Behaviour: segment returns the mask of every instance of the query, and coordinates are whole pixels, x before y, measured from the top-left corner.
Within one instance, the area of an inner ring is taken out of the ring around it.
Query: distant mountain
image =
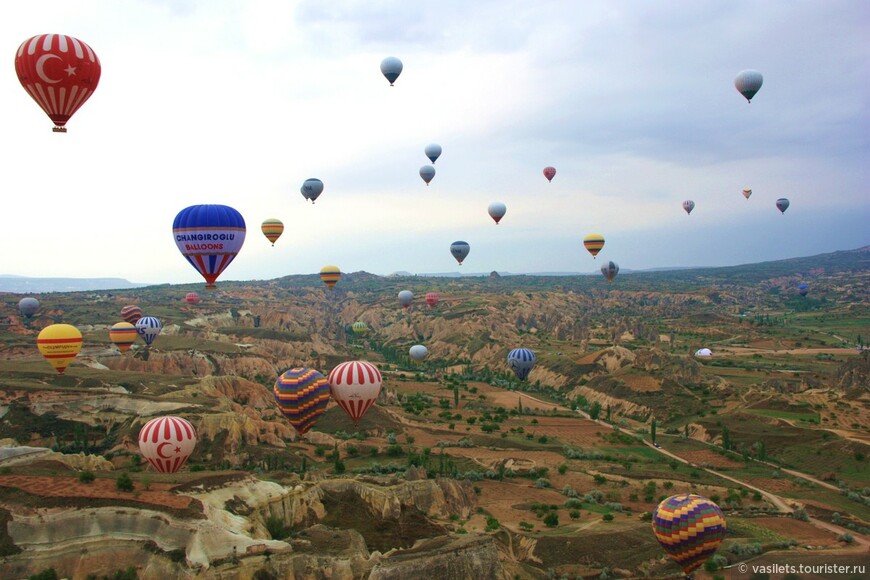
[[[0,275],[0,292],[25,293],[67,292],[105,290],[129,289],[147,286],[148,284],[136,283],[120,278],[40,278],[9,275]]]

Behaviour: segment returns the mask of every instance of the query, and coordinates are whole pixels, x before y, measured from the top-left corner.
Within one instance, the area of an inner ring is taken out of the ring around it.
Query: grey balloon
[[[466,258],[470,251],[470,246],[467,242],[463,241],[456,241],[451,244],[450,249],[451,253],[461,266],[464,259]]]
[[[301,188],[301,192],[305,199],[309,200],[313,203],[319,196],[323,192],[324,186],[323,182],[319,179],[315,178],[310,178],[305,180]]]
[[[429,158],[433,165],[440,156],[442,152],[442,147],[437,144],[433,143],[426,146],[424,150],[425,155]]]
[[[36,298],[30,297],[25,297],[20,300],[18,304],[19,310],[26,318],[30,318],[38,311],[39,307],[39,302]]]
[[[790,201],[786,198],[779,198],[776,202],[776,206],[783,214],[787,210],[790,205]]]
[[[391,87],[403,70],[403,64],[398,58],[390,56],[383,59],[380,64],[380,68],[381,72],[389,82]]]
[[[425,165],[420,168],[419,173],[420,177],[423,179],[427,186],[434,177],[436,172],[434,167],[431,165]]]
[[[751,102],[751,100],[760,89],[763,83],[763,75],[757,70],[748,69],[739,72],[734,81],[735,87],[747,100],[747,102]]]
[[[600,267],[601,272],[610,283],[615,278],[619,271],[619,265],[612,261],[610,261]]]
[[[413,293],[407,290],[403,290],[398,293],[398,298],[401,305],[406,308],[409,307],[413,299]]]
[[[412,359],[417,360],[422,360],[426,358],[428,354],[428,349],[423,345],[413,345],[409,350],[409,354]]]

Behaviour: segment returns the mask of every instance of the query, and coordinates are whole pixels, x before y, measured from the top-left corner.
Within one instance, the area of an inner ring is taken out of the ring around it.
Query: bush
[[[270,515],[265,522],[265,526],[270,535],[273,540],[284,540],[289,534],[289,530],[285,527],[283,519],[275,516]]]
[[[607,513],[602,516],[602,520],[606,522],[609,522],[613,520],[614,518],[613,514]]]
[[[555,511],[550,511],[543,519],[544,524],[548,527],[557,527],[559,524],[558,515]]]
[[[581,516],[581,512],[577,510],[573,510],[569,512],[569,516],[572,520],[576,520],[580,518]]]
[[[801,508],[796,508],[792,514],[792,517],[797,520],[806,522],[810,520],[805,509]]]
[[[117,489],[121,491],[132,492],[134,489],[134,484],[132,480],[126,472],[120,475],[116,480],[116,485]]]
[[[28,580],[58,580],[59,576],[54,568],[50,568],[28,577]]]
[[[847,533],[845,533],[838,536],[836,540],[843,542],[847,544],[851,544],[854,542],[854,538],[851,534]]]
[[[576,497],[572,497],[565,501],[564,506],[569,509],[578,509],[582,508],[582,501]]]
[[[487,522],[486,529],[487,532],[498,530],[501,526],[497,519],[489,515],[486,519]]]
[[[543,478],[538,478],[535,482],[534,487],[537,488],[547,488],[551,487],[551,485],[550,481],[546,478],[541,477]]]
[[[92,472],[84,471],[79,474],[79,481],[83,483],[90,483],[95,480],[95,476]]]
[[[518,526],[524,530],[531,530],[534,528],[534,524],[524,521],[520,521]]]

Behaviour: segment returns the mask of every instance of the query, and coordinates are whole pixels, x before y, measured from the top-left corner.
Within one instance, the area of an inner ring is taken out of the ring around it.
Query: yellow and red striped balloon
[[[135,341],[138,335],[138,330],[134,325],[127,322],[118,322],[109,329],[109,338],[122,353],[127,352]]]
[[[81,350],[83,340],[81,332],[74,326],[67,324],[54,324],[42,329],[37,338],[37,345],[40,352],[57,371],[62,375],[69,364]]]
[[[272,218],[273,219],[267,219],[262,223],[261,228],[262,232],[269,241],[274,245],[277,240],[282,234],[284,230],[284,225],[281,220]]]
[[[330,387],[327,379],[323,374],[316,370],[308,368],[293,368],[284,372],[277,380],[273,388],[273,393],[280,410],[300,435],[304,435],[316,422],[320,415],[325,412],[330,396]]]
[[[342,276],[340,270],[337,266],[331,265],[327,265],[322,268],[320,272],[320,279],[326,284],[329,289],[332,289]]]
[[[652,527],[656,537],[662,547],[687,575],[702,565],[716,550],[726,535],[726,523],[723,513],[715,503],[704,497],[692,494],[682,494],[669,497],[661,502],[654,511]]]
[[[601,234],[593,233],[584,237],[583,244],[584,246],[594,258],[604,246],[605,242],[604,238]]]

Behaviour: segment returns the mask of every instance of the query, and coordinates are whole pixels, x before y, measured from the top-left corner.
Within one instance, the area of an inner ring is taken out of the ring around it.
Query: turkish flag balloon
[[[53,130],[57,132],[66,132],[65,125],[72,116],[91,96],[96,89],[101,75],[100,61],[91,47],[79,40],[69,36],[53,34],[45,34],[32,37],[21,44],[16,53],[15,68],[20,82],[25,89],[56,125]]]
[[[140,452],[159,473],[175,473],[182,467],[194,450],[197,440],[195,429],[191,423],[181,417],[169,416],[164,416],[149,420],[140,430],[138,437]]]

